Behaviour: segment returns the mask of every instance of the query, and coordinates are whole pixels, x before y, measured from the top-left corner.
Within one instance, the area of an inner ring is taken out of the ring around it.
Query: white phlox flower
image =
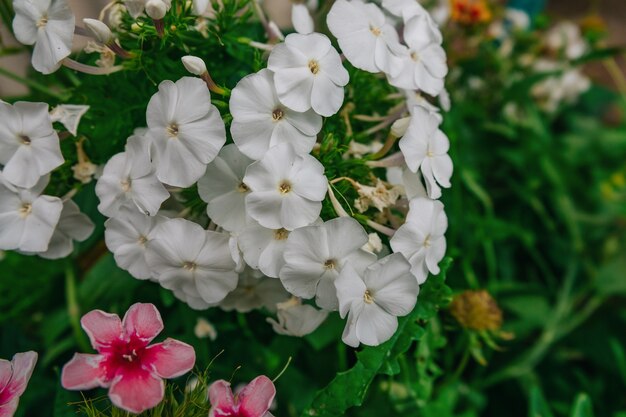
[[[170,219],[163,222],[156,227],[154,237],[149,243],[149,249],[146,254],[146,259],[154,277],[164,288],[172,290],[175,296],[188,304],[193,309],[204,309],[216,304],[225,298],[227,294],[236,288],[238,280],[238,275],[235,271],[235,263],[231,256],[229,245],[229,234],[203,230],[198,224],[184,219]]]
[[[243,78],[232,91],[229,105],[233,120],[231,127],[231,133],[235,143],[242,153],[253,159],[257,160],[261,158],[269,148],[281,143],[291,143],[298,154],[305,154],[311,151],[316,141],[316,136],[322,128],[322,117],[310,109],[304,112],[299,112],[292,110],[280,102],[276,93],[272,72],[264,68],[257,73],[249,75]]]
[[[156,174],[160,181],[166,184],[179,187],[189,187],[204,174],[207,164],[213,160],[226,141],[225,128],[219,112],[210,100],[210,94],[203,80],[193,77],[183,77],[175,83],[168,80],[162,82],[159,86],[159,91],[150,99],[147,110],[148,137],[153,141],[153,161],[156,167]]]
[[[568,21],[564,21],[557,24],[548,31],[545,38],[546,44],[552,51],[563,52],[567,59],[574,60],[583,56],[589,48],[581,33],[579,26],[572,22]]]
[[[207,167],[205,174],[198,182],[198,192],[203,201],[208,203],[207,214],[213,222],[230,232],[237,232],[244,228],[248,220],[245,208],[245,199],[250,190],[243,180],[246,169],[253,161],[241,153],[233,143],[223,147],[219,154]]]
[[[18,250],[23,252],[38,253],[47,251],[49,244],[58,222],[63,208],[63,202],[59,198],[41,194],[49,182],[49,176],[44,176],[31,188],[20,188],[14,186],[4,179],[4,175],[0,173],[0,250]]]
[[[422,176],[420,172],[413,173],[404,163],[402,167],[393,167],[387,168],[386,178],[389,183],[401,187],[402,191],[409,201],[415,197],[428,197],[427,191],[422,181]]]
[[[410,265],[402,255],[397,253],[388,256],[371,265],[359,274],[350,264],[343,269],[335,281],[340,308],[340,316],[348,319],[341,339],[349,346],[356,347],[361,343],[370,346],[376,346],[390,339],[397,329],[398,324],[397,317],[409,314],[416,304],[419,287],[416,281],[410,272]]]
[[[219,306],[226,311],[236,310],[237,312],[246,313],[256,309],[266,308],[270,311],[275,311],[277,304],[285,301],[290,298],[290,294],[286,291],[279,280],[266,277],[259,271],[247,267],[239,276],[239,281],[235,290],[231,292],[220,302]]]
[[[90,106],[86,105],[81,105],[63,104],[55,107],[50,113],[51,122],[60,122],[73,136],[77,136],[77,130],[82,116],[89,110]]]
[[[431,30],[436,37],[437,43],[441,43],[443,38],[439,29],[432,17],[430,12],[423,7],[418,0],[382,0],[382,7],[394,16],[401,17],[405,23],[417,16],[424,17],[429,25]],[[448,0],[441,0],[446,2]]]
[[[259,269],[264,274],[274,278],[278,278],[278,274],[284,263],[283,253],[285,249],[288,236],[290,232],[284,228],[278,229],[269,229],[262,226],[256,222],[252,222],[239,234],[238,244],[243,254],[243,257],[246,263],[253,268]]]
[[[62,60],[70,55],[74,33],[75,23],[75,17],[68,5],[66,0],[13,0],[13,6],[16,14],[13,23],[13,29],[17,40],[26,45],[34,45],[32,57],[32,65],[38,71],[44,74],[54,73],[60,66]]]
[[[433,31],[427,15],[416,15],[406,22],[404,29],[404,40],[408,47],[402,59],[402,68],[397,75],[392,75],[388,77],[391,85],[401,88],[414,90],[418,89],[436,97],[444,88],[444,79],[448,71],[445,52],[438,39],[437,32]]]
[[[376,254],[381,252],[384,248],[382,241],[380,237],[377,233],[369,233],[368,236],[368,242],[364,245],[363,245],[361,249],[368,252]]]
[[[95,225],[88,216],[81,212],[77,204],[70,200],[63,202],[63,206],[59,220],[49,243],[48,248],[45,252],[37,253],[40,257],[48,259],[58,259],[63,258],[71,254],[74,249],[74,240],[81,242],[87,239],[93,232]]]
[[[209,340],[214,341],[217,339],[218,334],[216,329],[214,325],[206,319],[202,317],[198,317],[196,324],[194,327],[194,335],[200,339],[205,338],[209,338]],[[194,387],[190,388],[194,390]],[[196,378],[196,383],[198,382]]]
[[[328,221],[321,225],[310,226],[297,229],[290,233],[284,253],[285,265],[281,270],[279,276],[286,289],[294,295],[305,299],[316,298],[316,304],[320,307],[327,310],[337,310],[338,304],[334,281],[346,264],[352,264],[357,271],[361,271],[376,260],[376,256],[361,249],[369,240],[367,233],[357,221],[348,217],[340,217]]]
[[[145,8],[146,0],[123,0],[124,5],[128,11],[131,17],[135,19],[144,13]]]
[[[195,14],[200,16],[204,14],[207,10],[208,9],[210,4],[210,0],[193,0],[192,2],[193,10]]]
[[[0,165],[4,165],[3,172],[4,180],[18,187],[25,188],[31,188],[45,175],[62,164],[64,159],[61,153],[58,135],[53,128],[46,103],[17,102],[13,105],[5,103],[0,103]]]
[[[268,62],[268,68],[274,72],[274,81],[278,97],[281,103],[295,111],[304,112],[312,108],[317,113],[326,117],[332,116],[340,109],[344,99],[344,87],[349,81],[349,74],[342,65],[340,56],[332,46],[330,40],[325,35],[318,33],[313,33],[306,35],[292,33],[286,37],[284,42],[275,46],[272,50]]]
[[[416,106],[405,134],[399,142],[399,146],[403,154],[408,167],[413,172],[420,170],[424,178],[429,196],[433,198],[439,198],[441,194],[440,186],[446,188],[451,187],[450,180],[453,170],[452,160],[447,153],[450,145],[447,137],[439,128],[440,118],[423,108]]]
[[[411,272],[420,284],[424,283],[429,271],[434,274],[438,274],[440,270],[438,263],[443,259],[446,249],[445,233],[447,229],[447,219],[442,202],[421,197],[417,197],[410,201],[410,207],[404,224],[399,228],[391,239],[390,244],[393,251],[402,253],[411,265]]]
[[[97,182],[95,191],[100,201],[98,209],[101,213],[109,217],[114,217],[122,206],[133,205],[146,214],[155,215],[163,202],[169,197],[169,193],[155,175],[154,168],[150,161],[146,148],[146,138],[134,135],[127,140],[126,151],[115,155],[107,162],[101,175]]]
[[[105,241],[107,248],[111,251],[118,266],[127,271],[135,278],[144,280],[152,277],[152,273],[146,261],[146,254],[149,242],[154,238],[155,227],[167,218],[159,215],[155,216],[149,216],[140,212],[133,207],[124,207],[112,218],[108,219],[105,223]]]
[[[292,0],[291,19],[295,31],[301,34],[308,34],[314,32],[314,22],[312,16],[311,17],[312,12],[316,10],[318,6],[318,0],[311,0],[304,2],[296,0],[297,1]]]
[[[274,331],[279,334],[289,336],[302,337],[315,331],[323,322],[328,317],[328,312],[323,310],[319,310],[310,305],[302,304],[300,299],[294,297],[289,300],[277,305],[277,321],[272,318],[266,318],[267,322],[271,324]]]
[[[311,155],[297,155],[293,147],[289,144],[284,143],[269,149],[262,159],[250,165],[247,170],[243,181],[251,190],[245,201],[248,215],[265,227],[272,229],[284,229],[291,230],[311,224],[318,218],[327,189],[327,180],[324,174],[324,166]]]
[[[238,244],[243,254],[243,258],[248,265],[253,268],[258,269],[264,274],[273,278],[278,278],[281,269],[285,263],[283,255],[286,246],[290,231],[283,228],[279,229],[269,229],[262,226],[255,221],[251,221],[246,227],[238,236]],[[318,218],[313,224],[323,224],[322,220]]]
[[[387,23],[385,15],[375,3],[365,3],[360,0],[336,0],[327,16],[327,23],[330,31],[337,39],[342,52],[351,64],[358,68],[372,73],[383,72],[393,77],[397,76],[401,69],[402,63],[399,55],[403,53],[406,48],[400,44],[397,31],[391,24]]]

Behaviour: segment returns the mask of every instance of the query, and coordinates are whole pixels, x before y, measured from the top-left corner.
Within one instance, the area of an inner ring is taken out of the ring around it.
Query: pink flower
[[[235,396],[231,390],[230,383],[224,380],[219,380],[213,383],[209,388],[209,398],[212,407],[208,417],[273,417],[269,410],[276,392],[273,382],[267,376],[261,375],[254,379]]]
[[[161,343],[147,345],[163,330],[163,324],[160,314],[153,304],[136,303],[130,307],[122,321],[117,314],[111,314],[98,310],[93,310],[82,317],[81,324],[99,354],[84,354],[78,353],[63,367],[61,381],[64,388],[74,390],[84,390],[100,387],[109,388],[109,398],[115,406],[133,413],[139,413],[155,406],[162,401],[164,394],[164,385],[163,378],[173,378],[185,374],[193,368],[195,361],[195,351],[190,345],[170,338]]]
[[[31,376],[38,356],[36,352],[31,351],[27,352],[14,354],[12,361],[0,359],[0,417],[12,417],[16,410],[19,402],[19,398],[24,392]]]

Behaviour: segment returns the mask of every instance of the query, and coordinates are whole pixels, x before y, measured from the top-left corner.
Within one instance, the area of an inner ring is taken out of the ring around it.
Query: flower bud
[[[109,43],[113,39],[113,35],[111,31],[108,26],[101,21],[96,19],[84,18],[83,22],[86,28],[98,42],[105,44]]]
[[[145,6],[145,10],[147,15],[154,20],[160,20],[164,17],[167,12],[167,5],[161,0],[148,0]]]
[[[391,127],[391,134],[396,137],[399,138],[404,136],[409,125],[411,120],[411,117],[405,117],[400,119],[399,119],[394,122]]]
[[[181,58],[181,60],[186,69],[192,74],[200,76],[207,72],[206,64],[201,58],[194,56],[189,55]]]

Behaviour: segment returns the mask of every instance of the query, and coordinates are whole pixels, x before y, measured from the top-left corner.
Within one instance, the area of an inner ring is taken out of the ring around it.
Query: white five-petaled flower
[[[53,128],[46,103],[17,102],[13,105],[5,103],[0,103],[0,165],[4,165],[3,172],[4,179],[17,187],[28,188],[33,187],[43,175],[47,174],[63,163],[64,159],[61,153],[58,135]]]
[[[273,278],[278,278],[280,269],[285,265],[283,255],[290,232],[284,228],[278,229],[269,229],[262,226],[256,222],[250,222],[238,237],[238,244],[243,254],[243,258],[248,265],[253,268],[258,269],[264,274]]]
[[[284,42],[275,46],[272,50],[268,62],[268,68],[274,72],[274,80],[278,97],[281,103],[295,111],[304,112],[312,108],[317,113],[326,117],[333,115],[340,109],[344,99],[344,87],[349,81],[349,74],[342,65],[340,57],[336,50],[332,47],[330,40],[325,35],[318,33],[313,33],[306,35],[292,33],[286,37]]]
[[[446,188],[451,187],[450,180],[453,170],[452,160],[447,153],[450,145],[447,136],[439,129],[440,117],[419,106],[415,106],[411,120],[405,134],[399,142],[399,146],[405,158],[408,168],[413,172],[420,170],[424,178],[429,196],[433,198],[439,198],[441,194],[440,186]]]
[[[38,71],[44,74],[54,73],[60,66],[62,60],[70,55],[75,27],[75,18],[66,0],[13,0],[13,6],[16,14],[13,23],[13,29],[16,37],[22,44],[29,45],[35,44],[32,57],[32,65]]]
[[[399,56],[405,49],[400,43],[396,29],[386,21],[386,17],[376,4],[364,2],[360,0],[338,0],[333,5],[327,17],[328,28],[337,39],[341,50],[350,63],[360,69],[373,73],[384,72],[392,76],[396,76],[400,70],[402,62]]]
[[[205,230],[197,224],[183,219],[169,219],[158,225],[154,233],[154,237],[149,244],[149,249],[146,254],[147,262],[151,269],[154,277],[164,288],[172,290],[175,296],[185,302],[194,309],[204,309],[216,304],[225,298],[227,294],[236,288],[238,280],[238,275],[235,271],[235,263],[231,256],[228,234]]]
[[[314,22],[309,9],[317,9],[317,0],[310,0],[305,3],[297,2],[292,2],[291,17],[292,24],[296,32],[303,34],[308,34],[314,32]]]
[[[92,233],[95,227],[94,223],[84,213],[80,212],[78,205],[71,200],[68,200],[63,203],[63,208],[61,212],[60,217],[49,243],[48,248],[45,252],[38,253],[39,256],[46,259],[58,259],[66,257],[73,251],[74,247],[73,240],[81,242],[87,239]]]
[[[236,289],[229,293],[219,304],[222,309],[226,311],[235,310],[242,313],[250,312],[255,309],[266,308],[270,311],[276,311],[276,305],[290,298],[290,294],[286,291],[279,280],[266,277],[260,272],[247,267],[239,276],[239,281]]]
[[[168,80],[159,84],[159,91],[150,99],[147,110],[148,137],[153,141],[153,161],[156,167],[156,174],[160,181],[169,185],[188,188],[204,174],[207,164],[213,160],[226,141],[225,128],[218,110],[210,101],[210,93],[201,79],[193,77],[183,77],[175,83]]]
[[[244,228],[248,221],[245,208],[245,199],[250,190],[243,180],[246,169],[253,161],[241,153],[233,143],[223,147],[219,154],[207,167],[205,174],[198,182],[198,192],[203,201],[208,202],[207,213],[213,222],[230,232],[237,232]]]
[[[402,68],[398,74],[389,76],[390,84],[402,88],[423,91],[433,96],[439,95],[444,88],[444,78],[447,74],[448,70],[445,53],[438,40],[437,32],[433,32],[428,15],[416,15],[406,22],[404,29],[404,40],[408,46],[408,50],[404,54],[402,61]]]
[[[343,319],[347,316],[347,320],[342,339],[349,346],[356,347],[361,343],[371,346],[376,346],[390,339],[397,329],[398,324],[397,317],[409,314],[416,304],[419,286],[410,272],[410,265],[401,254],[392,254],[371,265],[361,273],[357,271],[350,265],[346,266],[335,281],[340,307],[340,314]]]
[[[322,128],[322,118],[311,109],[303,113],[292,110],[280,102],[276,93],[272,72],[264,68],[257,73],[249,75],[243,78],[232,91],[229,105],[233,119],[231,127],[231,132],[235,143],[242,153],[253,159],[257,160],[261,158],[269,148],[281,143],[291,143],[298,154],[310,153],[316,141],[316,136]]]
[[[47,185],[49,180],[49,176],[42,177],[33,187],[28,189],[15,187],[3,179],[3,175],[0,172],[0,250],[19,250],[24,252],[35,253],[44,252],[48,250],[49,243],[59,220],[63,206],[61,199],[45,195],[40,195]]]
[[[245,201],[248,215],[265,227],[272,229],[279,229],[283,228],[290,230],[309,225],[315,221],[320,213],[327,188],[327,180],[324,174],[324,166],[311,155],[298,155],[290,144],[284,143],[269,149],[262,159],[250,165],[247,170],[243,181],[251,190]]]
[[[429,271],[434,274],[438,274],[440,270],[438,264],[445,254],[446,246],[445,234],[447,227],[447,217],[444,211],[444,207],[441,202],[422,197],[416,197],[410,201],[410,208],[405,222],[396,232],[390,241],[391,246],[393,251],[402,253],[411,265],[411,272],[416,278],[419,284],[425,282]]]
[[[147,150],[145,137],[134,135],[129,138],[126,145],[126,151],[115,155],[105,165],[102,175],[98,180],[95,191],[100,201],[98,208],[101,213],[110,217],[114,217],[122,206],[129,204],[134,205],[143,212],[150,215],[155,215],[163,202],[169,197],[169,193],[155,175]]]
[[[279,274],[285,288],[291,293],[299,297],[308,299],[316,296],[316,305],[327,310],[337,310],[338,304],[334,281],[346,264],[352,264],[355,269],[360,272],[376,260],[376,256],[361,249],[369,240],[367,233],[357,221],[348,217],[340,217],[328,221],[321,225],[304,227],[293,231],[289,236],[284,254],[285,264]]]
[[[105,241],[108,249],[113,253],[115,261],[120,268],[126,270],[135,278],[144,280],[152,277],[152,273],[146,261],[146,254],[149,242],[154,238],[154,231],[157,225],[164,221],[166,218],[160,215],[154,216],[149,216],[142,213],[132,207],[124,207],[112,218],[108,219],[105,223]]]

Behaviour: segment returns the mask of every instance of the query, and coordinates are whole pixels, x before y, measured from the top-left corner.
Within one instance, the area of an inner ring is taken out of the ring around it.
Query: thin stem
[[[76,285],[76,278],[74,268],[72,264],[68,262],[65,270],[66,300],[69,317],[75,339],[79,347],[84,351],[90,351],[90,346],[82,330],[80,323],[80,318],[81,314],[79,305],[77,300]]]
[[[0,74],[6,77],[18,82],[42,93],[46,94],[55,98],[60,101],[64,101],[67,97],[67,95],[59,92],[54,91],[43,85],[34,81],[22,77],[0,66]]]
[[[65,58],[61,63],[68,68],[72,69],[76,71],[81,72],[92,75],[108,75],[125,69],[120,65],[107,68],[96,67],[80,63],[76,61],[69,58]]]
[[[396,136],[390,133],[387,137],[387,138],[382,148],[372,156],[372,159],[376,160],[381,158],[385,156],[391,149],[394,145],[398,139]]]
[[[278,375],[274,378],[273,378],[272,382],[274,382],[276,381],[282,376],[289,366],[292,360],[292,358],[290,355],[287,362]]]

